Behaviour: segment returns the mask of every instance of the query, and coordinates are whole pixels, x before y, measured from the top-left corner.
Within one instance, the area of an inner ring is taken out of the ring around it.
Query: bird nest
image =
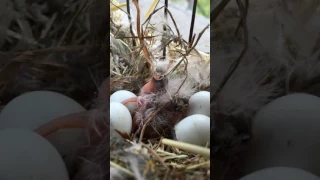
[[[0,2],[0,106],[1,110],[9,101],[22,94],[30,91],[45,90],[58,92],[67,96],[71,97],[87,109],[97,108],[97,96],[101,82],[108,77],[110,69],[108,68],[109,48],[108,38],[109,15],[105,12],[109,12],[109,5],[103,0],[34,1],[19,1],[5,0]],[[95,173],[99,167],[89,169],[79,176],[79,168],[75,168],[85,161],[78,159],[87,157],[88,147],[82,154],[76,157],[76,165],[69,168],[70,179],[86,179],[91,173]],[[108,149],[103,151],[103,156],[108,157],[109,153]],[[108,161],[103,164],[108,167]]]
[[[175,26],[175,19],[169,10],[162,6],[151,11],[145,22],[140,22],[140,14],[139,1],[133,0],[132,3],[123,6],[116,1],[111,1],[111,10],[114,9],[111,13],[110,24],[111,29],[110,36],[111,49],[110,56],[110,93],[120,90],[127,90],[139,95],[147,89],[148,82],[156,79],[159,85],[162,89],[161,93],[157,91],[153,93],[152,97],[147,101],[154,107],[140,112],[141,116],[145,119],[134,134],[130,135],[124,135],[125,139],[119,137],[115,134],[111,133],[110,142],[110,151],[111,178],[162,179],[209,179],[210,175],[210,149],[176,141],[171,135],[174,123],[168,126],[169,131],[164,130],[163,122],[173,122],[172,118],[172,111],[167,108],[168,103],[171,108],[181,108],[179,113],[186,110],[179,103],[181,99],[187,99],[195,92],[201,90],[205,90],[209,91],[210,85],[210,55],[199,51],[195,48],[203,32],[209,28],[209,24],[206,28],[190,41],[184,40],[180,34],[179,27]],[[162,12],[166,9],[167,21],[172,21],[174,25],[170,27],[166,21],[158,22],[152,21],[153,17]],[[126,11],[117,8],[129,6],[134,6],[137,11],[137,17],[135,17],[135,24],[130,23],[132,16]]]
[[[74,99],[88,109],[92,106],[97,94],[97,85],[99,86],[103,79],[107,77],[109,71],[106,60],[108,56],[107,53],[108,48],[106,42],[108,35],[105,31],[108,27],[107,23],[109,17],[104,14],[108,11],[108,5],[104,5],[102,1],[93,1],[77,0],[46,2],[36,1],[32,3],[23,0],[17,1],[5,0],[0,3],[1,14],[0,27],[0,107],[2,108],[11,100],[15,97],[25,92],[39,90],[48,90],[58,92],[66,95]]]

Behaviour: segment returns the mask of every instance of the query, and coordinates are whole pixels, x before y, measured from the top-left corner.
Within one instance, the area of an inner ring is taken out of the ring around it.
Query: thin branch
[[[167,20],[168,8],[168,0],[165,0],[165,6],[166,8],[164,10],[164,14],[166,22],[167,24]],[[166,59],[166,46],[164,46],[163,53],[163,58]],[[165,34],[167,30],[166,25],[166,23],[163,27],[164,32]]]
[[[209,27],[211,25],[208,24],[199,34],[199,35],[196,41],[193,45],[194,46],[190,46],[192,47],[188,50],[187,55],[190,53],[191,53],[191,52],[197,45],[199,41],[204,33]]]
[[[163,8],[166,8],[168,13],[169,13],[171,19],[174,25],[178,35],[178,37],[181,37],[181,35],[180,31],[179,31],[176,23],[174,19],[172,14],[169,9],[164,6],[161,7],[153,11],[142,25],[143,26],[150,21],[151,18],[155,13]]]
[[[130,7],[130,0],[126,0],[127,4],[127,13],[130,24],[130,32],[133,37],[135,36],[133,31],[132,22],[131,24],[132,21]],[[133,46],[137,46],[136,45],[135,39],[132,39]]]
[[[191,24],[189,34],[189,47],[193,46],[192,45],[192,41],[194,26],[196,12],[197,4],[197,0],[194,0],[193,9],[191,21]]]
[[[141,26],[140,25],[140,15],[141,13],[139,5],[139,0],[133,0],[134,5],[136,6],[137,12],[137,31],[141,47],[147,61],[147,63],[151,71],[153,65],[151,60],[151,56],[145,44],[145,42],[143,36],[143,32],[140,31],[143,31]]]

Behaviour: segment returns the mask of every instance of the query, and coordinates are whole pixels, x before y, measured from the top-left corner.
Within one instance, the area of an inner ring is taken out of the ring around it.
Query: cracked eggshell
[[[3,130],[0,130],[0,179],[10,179],[14,180],[29,179],[36,179],[69,180],[69,177],[67,169],[60,155],[53,145],[44,138],[37,134],[29,130],[21,129],[7,129]]]
[[[117,102],[110,102],[110,128],[116,129],[121,132],[123,133],[127,133],[129,135],[131,134],[132,126],[132,118],[130,113],[127,107],[122,104],[123,103]]]
[[[241,180],[320,180],[320,178],[304,170],[296,168],[282,167],[274,167],[272,168],[268,168],[257,171],[250,174],[240,179]]]
[[[250,173],[260,169],[271,167],[280,166],[300,168],[319,176],[320,174],[320,158],[319,154],[320,150],[320,140],[319,136],[320,128],[320,98],[312,95],[300,93],[295,93],[278,98],[265,106],[257,113],[253,120],[253,140],[244,155],[244,173]]]
[[[15,98],[7,104],[1,112],[0,117],[0,129],[13,128],[20,128],[24,129],[33,130],[44,124],[45,124],[58,117],[74,113],[85,111],[85,109],[75,101],[72,99],[59,93],[48,91],[31,91],[23,94]],[[85,143],[86,135],[84,129],[61,129],[45,138],[55,146],[62,156],[70,154],[73,149],[77,147],[81,146]]]
[[[178,141],[180,141],[184,142],[201,146],[205,146],[208,143],[210,143],[210,118],[207,116],[200,114],[195,114],[185,118],[175,125],[174,130],[175,128],[175,134]]]
[[[120,103],[128,99],[132,98],[137,97],[135,94],[129,91],[125,90],[121,90],[114,92],[110,97],[110,102],[118,102]],[[137,103],[133,102],[130,102],[125,105],[129,110],[131,113],[135,111],[137,108]]]
[[[189,99],[189,108],[187,114],[189,115],[198,114],[202,114],[207,116],[210,117],[210,92],[206,91],[200,91],[192,95]]]

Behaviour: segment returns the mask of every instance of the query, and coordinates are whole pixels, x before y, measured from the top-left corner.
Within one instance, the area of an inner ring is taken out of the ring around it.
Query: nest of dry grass
[[[210,151],[208,148],[190,147],[190,144],[186,144],[168,139],[163,139],[160,141],[149,142],[149,144],[143,143],[137,143],[129,141],[123,146],[123,150],[111,150],[111,158],[110,165],[122,174],[121,176],[126,178],[147,179],[151,178],[156,179],[210,179]],[[187,150],[180,150],[185,149]]]
[[[177,62],[168,74],[178,75],[184,77],[188,74],[188,64],[197,64],[194,62],[203,62],[202,65],[208,66],[210,59],[209,55],[196,50],[195,47],[201,35],[209,26],[208,26],[190,43],[180,37],[179,27],[169,27],[166,23],[162,22],[155,23],[151,22],[152,16],[156,13],[164,10],[163,7],[157,7],[145,22],[140,22],[140,16],[136,17],[136,26],[130,26],[130,23],[127,12],[123,10],[118,10],[111,13],[110,24],[111,28],[110,37],[111,46],[110,59],[111,74],[110,78],[110,94],[118,90],[128,90],[138,95],[142,86],[152,77],[153,73],[167,73],[154,62],[160,62],[164,59],[177,59]],[[186,144],[168,139],[159,138],[155,139],[148,139],[144,138],[143,133],[137,138],[133,136],[127,140],[111,137],[110,147],[110,151],[111,178],[138,179],[210,179],[210,149]],[[201,84],[200,82],[197,89],[209,90],[210,83],[210,79],[201,79]],[[133,0],[131,5],[138,9],[139,5],[138,1]],[[122,6],[116,1],[111,1],[111,7]],[[175,21],[168,9],[168,20]],[[122,18],[119,12],[124,12]],[[163,58],[163,51],[165,50],[165,58]],[[167,29],[164,34],[163,29]],[[126,25],[125,21],[129,21]]]
[[[109,73],[107,66],[108,48],[106,42],[108,35],[106,31],[109,17],[105,12],[108,12],[108,5],[101,0],[80,0],[58,1],[34,1],[30,2],[25,0],[19,1],[4,0],[0,2],[0,101],[0,107],[2,108],[11,100],[15,97],[25,92],[39,90],[48,90],[58,92],[66,95],[74,99],[87,108],[90,108],[97,94],[97,87],[100,83]]]

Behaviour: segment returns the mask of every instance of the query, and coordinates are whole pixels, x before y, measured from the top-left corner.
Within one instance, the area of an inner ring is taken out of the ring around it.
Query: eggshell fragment
[[[175,125],[174,130],[175,128],[175,134],[178,141],[180,141],[184,142],[201,146],[205,146],[208,143],[210,143],[210,118],[207,116],[199,114],[195,114],[185,118]]]
[[[191,96],[189,100],[189,104],[188,115],[198,114],[202,114],[207,116],[210,117],[210,92],[206,91],[199,91]]]
[[[13,180],[22,180],[19,178],[24,177],[21,179],[44,179],[69,180],[68,172],[64,163],[58,152],[53,145],[44,138],[37,134],[31,131],[22,129],[8,129],[4,130],[0,130],[0,179],[7,179],[8,177]]]
[[[126,134],[130,135],[132,128],[132,118],[130,113],[126,106],[125,107],[122,103],[116,102],[110,102],[110,128],[113,128],[123,133],[128,133]]]
[[[119,103],[123,102],[128,99],[132,98],[137,97],[135,94],[129,91],[125,90],[120,90],[118,91],[117,91],[110,96],[110,102],[121,102]],[[137,108],[137,103],[135,102],[128,102],[130,103],[126,103],[125,105],[129,110],[130,112],[134,112]]]
[[[280,167],[275,167],[271,168],[268,168],[257,171],[246,176],[240,179],[241,180],[320,180],[320,178],[308,172],[301,169],[296,168]]]
[[[74,113],[85,111],[85,109],[75,101],[72,99],[59,93],[47,91],[34,91],[32,92],[25,93],[15,98],[7,104],[1,112],[0,117],[0,129],[13,128],[20,128],[24,129],[33,130],[44,124],[45,124],[58,117]],[[70,154],[73,149],[84,144],[84,140],[86,139],[85,131],[82,129],[61,129],[47,137],[46,138],[57,148],[61,155],[65,155]]]
[[[256,115],[253,121],[253,141],[247,152],[245,154],[244,171],[248,173],[265,168],[277,166],[300,168],[319,176],[320,174],[320,168],[319,164],[320,160],[320,140],[319,136],[320,128],[320,98],[307,94],[297,93],[278,98],[261,109]]]

